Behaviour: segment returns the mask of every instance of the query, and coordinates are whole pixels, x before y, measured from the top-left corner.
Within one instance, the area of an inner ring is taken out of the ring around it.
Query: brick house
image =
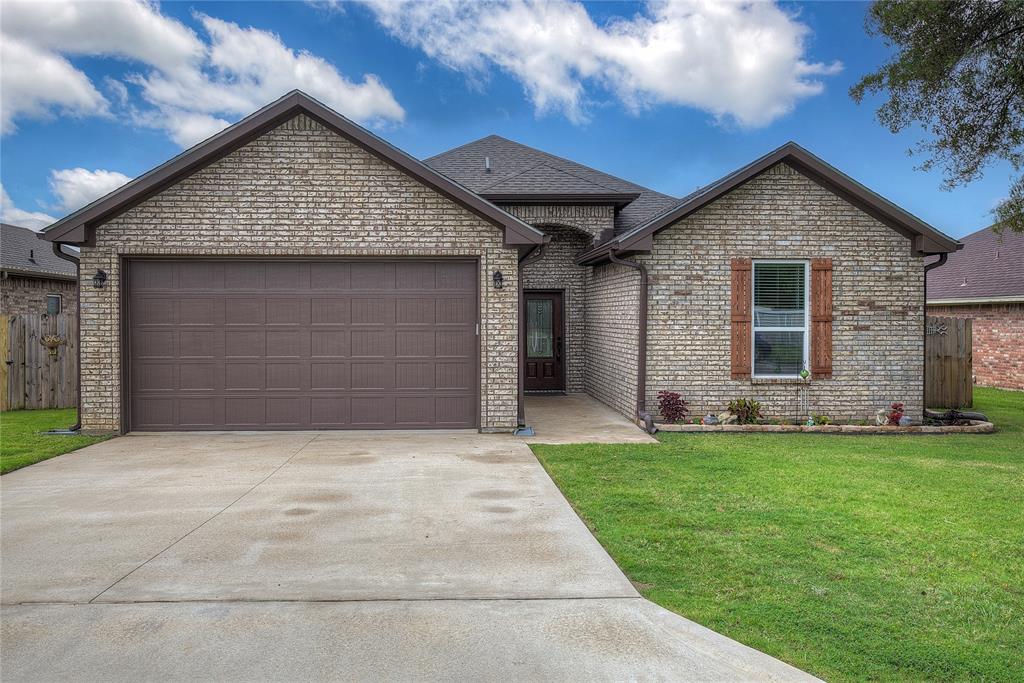
[[[865,418],[895,399],[920,417],[923,390],[924,256],[955,251],[961,245],[875,194],[791,142],[686,198],[672,197],[500,137],[490,136],[420,162],[300,92],[292,93],[47,229],[45,239],[81,246],[82,276],[106,281],[82,289],[82,421],[87,430],[447,428],[511,431],[525,422],[524,392],[586,392],[635,420],[656,416],[658,390],[677,389],[700,411],[720,411],[731,397],[757,397],[771,416],[798,417],[802,392],[813,410],[841,419]]]
[[[1007,230],[998,235],[990,226],[963,238],[964,250],[949,254],[946,265],[929,272],[927,280],[927,310],[929,315],[972,318],[973,369],[976,384],[1024,391],[1024,235]]]
[[[78,293],[76,268],[73,263],[54,254],[51,243],[39,239],[39,234],[27,228],[6,224],[0,224],[0,311],[5,315],[34,314],[55,314],[66,311],[74,312],[77,308]]]

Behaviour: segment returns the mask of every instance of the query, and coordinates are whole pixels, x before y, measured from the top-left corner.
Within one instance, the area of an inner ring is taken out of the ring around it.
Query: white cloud
[[[116,58],[143,67],[145,73],[128,74],[121,80],[106,78],[104,84],[118,111],[126,111],[134,122],[165,130],[180,145],[189,146],[227,126],[230,120],[249,113],[296,87],[304,90],[360,122],[402,121],[405,113],[388,88],[372,75],[365,75],[360,82],[347,79],[332,64],[309,52],[291,50],[277,35],[196,13],[207,39],[173,18],[162,15],[157,4],[143,0],[120,0],[104,2],[76,2],[72,0],[30,1],[5,2],[3,24],[4,68],[0,76],[3,99],[3,132],[13,130],[16,118],[40,118],[57,112],[84,115],[104,114],[113,106],[66,57],[83,56]],[[139,86],[142,102],[133,104],[127,84]],[[38,63],[48,67],[45,78],[37,78]]]
[[[569,0],[507,0],[496,2],[464,2],[456,0],[365,0],[381,25],[405,43],[419,48],[448,67],[466,74],[475,82],[485,78],[493,65],[519,80],[539,112],[560,111],[574,121],[587,120],[588,86],[598,85],[615,94],[630,110],[658,104],[672,104],[697,108],[748,127],[765,125],[791,110],[800,99],[820,93],[824,86],[817,77],[837,73],[841,65],[807,62],[804,57],[809,29],[773,3],[688,0],[647,4],[646,12],[598,26],[580,3]]]
[[[46,118],[55,111],[71,116],[104,115],[107,111],[107,101],[95,88],[86,76],[58,54],[39,49],[27,43],[2,35],[0,39],[0,61],[2,65],[0,72],[0,133],[5,134],[15,131],[17,118]]]
[[[358,121],[403,120],[404,111],[387,88],[374,75],[367,75],[358,83],[347,79],[329,62],[306,51],[295,51],[287,47],[275,33],[242,26],[201,14],[196,14],[210,39],[205,70],[158,72],[132,79],[142,90],[142,97],[157,108],[158,115],[153,122],[166,128],[174,139],[182,146],[197,142],[228,124],[218,115],[237,116],[247,114],[293,89],[298,88]]]
[[[38,231],[56,221],[54,217],[42,212],[31,212],[16,207],[4,188],[0,183],[0,221],[10,224],[28,228]]]
[[[51,191],[58,201],[54,208],[65,213],[70,213],[105,195],[130,181],[130,177],[118,172],[100,169],[91,171],[81,167],[68,169],[52,170],[49,182]]]

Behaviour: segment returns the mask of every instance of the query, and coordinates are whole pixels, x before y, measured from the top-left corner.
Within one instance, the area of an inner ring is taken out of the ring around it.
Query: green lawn
[[[75,409],[56,409],[54,410],[32,410],[12,411],[0,413],[0,474],[4,474],[49,458],[63,454],[103,440],[108,437],[47,435],[40,434],[47,430],[65,428],[76,421]]]
[[[663,434],[658,445],[533,446],[539,458],[605,547],[646,597],[684,616],[828,680],[956,680],[965,681],[1024,680],[1024,393],[975,389],[976,409],[988,414],[1002,431],[989,435],[846,436],[802,434]]]

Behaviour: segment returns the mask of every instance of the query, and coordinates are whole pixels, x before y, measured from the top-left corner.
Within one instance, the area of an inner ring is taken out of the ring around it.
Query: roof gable
[[[682,199],[673,207],[643,224],[581,255],[578,259],[582,264],[604,260],[609,252],[643,251],[648,249],[653,236],[756,177],[780,163],[786,163],[802,174],[828,189],[910,240],[912,253],[916,256],[952,252],[964,247],[961,243],[939,231],[836,169],[795,143],[789,142],[770,153]]]
[[[427,164],[473,190],[493,199],[490,191],[497,183],[510,180],[539,167],[545,167],[574,177],[592,186],[603,187],[608,195],[602,201],[620,206],[615,219],[616,232],[621,233],[629,230],[677,203],[678,199],[569,160],[496,135],[492,135],[452,149],[425,160]],[[588,193],[567,192],[560,186],[548,186],[545,174],[538,173],[518,179],[517,194],[524,196],[532,196],[537,201],[586,201]],[[590,201],[595,201],[599,194],[592,189],[589,194]]]
[[[300,91],[294,91],[118,189],[49,226],[42,235],[45,240],[67,243],[88,243],[96,226],[221,158],[298,114],[303,113],[402,171],[504,230],[506,245],[513,246],[540,244],[544,239],[543,233],[426,165]]]

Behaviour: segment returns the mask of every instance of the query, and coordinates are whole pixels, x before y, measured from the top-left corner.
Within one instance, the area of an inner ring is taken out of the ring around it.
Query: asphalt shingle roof
[[[932,301],[937,300],[1024,296],[1024,234],[1004,230],[1000,236],[989,227],[962,238],[964,249],[949,254],[946,264],[929,272],[927,283],[927,300]]]
[[[72,263],[56,256],[52,251],[51,243],[38,239],[38,233],[30,229],[8,224],[0,224],[0,269],[28,273],[37,273],[41,275],[52,275],[65,278],[76,277],[76,268]]]
[[[477,193],[489,194],[504,193],[560,194],[565,193],[634,193],[640,196],[620,210],[616,218],[615,233],[625,232],[676,205],[679,199],[649,189],[583,165],[495,135],[491,135],[424,160],[424,163]],[[485,159],[490,159],[490,172],[486,170]]]

